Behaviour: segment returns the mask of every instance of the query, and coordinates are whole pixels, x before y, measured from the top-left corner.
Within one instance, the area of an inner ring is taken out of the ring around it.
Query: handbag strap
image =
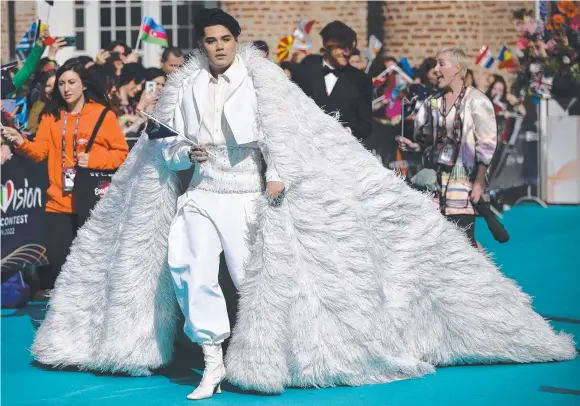
[[[110,109],[106,106],[103,111],[102,111],[96,124],[94,128],[90,139],[85,149],[85,153],[89,153],[90,150],[96,138],[96,136],[99,130],[106,115],[109,111]]]

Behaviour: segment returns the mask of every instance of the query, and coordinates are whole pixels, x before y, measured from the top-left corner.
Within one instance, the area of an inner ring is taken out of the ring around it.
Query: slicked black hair
[[[237,20],[229,14],[218,8],[201,9],[196,15],[194,19],[194,27],[196,38],[200,41],[204,36],[205,32],[205,28],[218,25],[221,25],[227,28],[236,39],[237,39],[241,32],[241,28]]]

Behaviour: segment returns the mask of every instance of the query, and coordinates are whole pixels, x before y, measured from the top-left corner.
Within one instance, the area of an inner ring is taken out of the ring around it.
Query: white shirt
[[[330,95],[332,91],[338,80],[338,78],[335,74],[331,73],[329,73],[324,77],[325,81],[327,95]],[[323,57],[323,67],[326,66],[333,70],[334,70],[334,68],[326,62],[326,61]]]
[[[228,124],[224,114],[224,107],[228,93],[232,72],[240,67],[235,58],[233,64],[222,74],[218,75],[217,79],[209,74],[208,91],[204,100],[206,107],[201,122],[200,131],[198,141],[201,145],[213,144],[214,145],[223,145],[235,143],[232,131]]]
[[[197,141],[199,145],[238,145],[233,132],[224,114],[224,108],[230,89],[231,78],[239,74],[243,67],[236,57],[231,66],[216,79],[207,71],[199,74],[207,74],[208,91],[202,98],[205,108],[203,109]],[[170,169],[177,171],[191,168],[191,162],[189,157],[190,145],[183,145],[177,150],[172,150],[171,144],[180,142],[176,139],[164,147],[164,157]],[[243,145],[245,146],[260,149],[264,159],[268,164],[268,153],[265,144],[254,141]],[[266,181],[281,181],[274,166],[267,164]]]
[[[439,128],[446,128],[446,133],[448,137],[453,138],[453,133],[454,121],[456,113],[456,109],[455,104],[451,108],[446,116],[445,123],[443,120],[443,115],[441,114],[442,108],[442,102],[443,98],[437,99],[437,110],[433,112],[436,114],[436,124],[435,128],[436,132]]]

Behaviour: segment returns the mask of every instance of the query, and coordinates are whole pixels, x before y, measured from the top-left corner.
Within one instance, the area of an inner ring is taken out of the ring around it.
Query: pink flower
[[[551,40],[547,42],[545,48],[547,52],[552,52],[557,44],[552,38]]]
[[[525,23],[519,25],[518,30],[521,35],[535,35],[538,31],[539,25],[537,21],[535,20],[530,20],[526,22],[523,22]]]
[[[527,49],[529,42],[529,41],[524,38],[520,38],[516,43],[516,45],[520,50],[524,50]]]
[[[570,28],[575,31],[580,30],[580,14],[578,14],[575,18],[570,21]]]

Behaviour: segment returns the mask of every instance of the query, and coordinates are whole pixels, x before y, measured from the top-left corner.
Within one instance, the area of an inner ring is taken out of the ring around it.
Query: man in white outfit
[[[168,260],[179,304],[186,320],[185,331],[189,338],[202,346],[205,360],[205,370],[201,383],[187,398],[195,400],[211,397],[225,377],[221,344],[230,334],[230,326],[224,297],[218,282],[219,258],[223,250],[234,285],[239,289],[244,278],[244,262],[250,253],[246,240],[249,222],[254,221],[256,200],[265,188],[270,198],[278,198],[284,189],[274,167],[266,167],[266,183],[263,178],[263,164],[267,151],[261,151],[260,134],[256,133],[256,95],[244,64],[236,55],[237,39],[241,31],[239,24],[233,17],[219,9],[207,9],[197,14],[195,27],[201,40],[201,49],[207,53],[209,65],[187,80],[181,88],[173,125],[180,135],[166,144],[163,153],[169,167],[176,171],[188,169],[195,164],[193,177],[187,190],[178,200],[177,214],[170,228]],[[198,141],[193,148],[187,138]]]

